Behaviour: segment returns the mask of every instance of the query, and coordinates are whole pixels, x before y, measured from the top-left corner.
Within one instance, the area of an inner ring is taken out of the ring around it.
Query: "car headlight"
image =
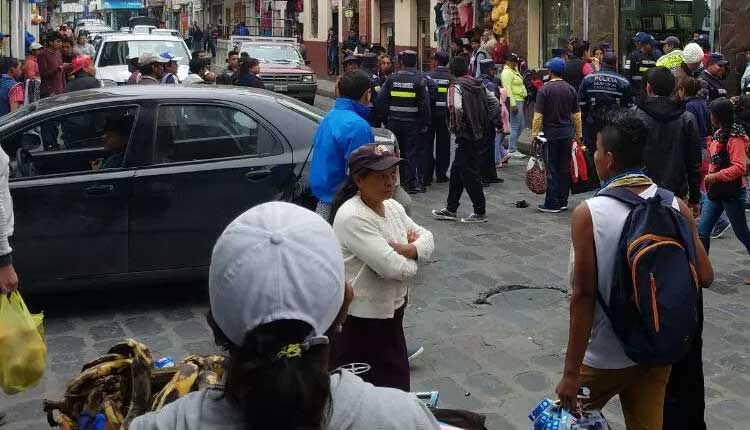
[[[303,75],[302,78],[302,82],[305,83],[315,83],[316,80],[315,75],[310,74],[308,75]]]

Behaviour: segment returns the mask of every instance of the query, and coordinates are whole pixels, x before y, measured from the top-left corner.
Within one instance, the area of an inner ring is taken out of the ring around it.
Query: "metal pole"
[[[25,48],[24,44],[25,38],[25,31],[23,8],[25,5],[22,0],[13,0],[11,4],[10,23],[10,30],[11,37],[10,39],[11,55],[19,59],[25,58]]]
[[[583,40],[589,41],[589,0],[584,0],[583,5]]]

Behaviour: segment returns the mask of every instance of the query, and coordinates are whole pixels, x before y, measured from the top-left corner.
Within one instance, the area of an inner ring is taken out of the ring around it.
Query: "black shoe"
[[[449,181],[450,180],[446,177],[439,177],[436,179],[436,183],[445,183]]]
[[[417,193],[426,193],[427,190],[426,189],[424,186],[419,186],[415,188],[415,189]]]
[[[406,192],[406,193],[411,195],[419,193],[418,189],[416,188],[408,188],[404,187],[404,189]]]
[[[493,183],[503,183],[504,181],[503,179],[496,177],[495,178],[491,178],[485,179],[485,181],[492,184]]]
[[[484,180],[483,181],[482,179],[481,184],[483,188],[488,188],[490,185],[490,183]]]

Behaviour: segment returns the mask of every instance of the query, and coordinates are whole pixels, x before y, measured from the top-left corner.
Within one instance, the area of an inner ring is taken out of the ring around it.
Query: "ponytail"
[[[335,217],[340,207],[348,200],[355,196],[359,191],[352,175],[349,175],[344,183],[336,194],[332,203],[328,222],[333,225]]]
[[[230,356],[227,362],[225,373],[225,396],[232,406],[244,414],[247,430],[275,429],[284,430],[323,430],[329,417],[331,401],[330,378],[328,372],[328,359],[329,349],[327,345],[315,345],[303,351],[301,356],[291,357],[278,357],[279,352],[290,344],[300,344],[313,330],[308,323],[296,320],[279,320],[259,326],[247,335],[242,345],[233,345],[223,334],[209,312],[208,318],[218,343],[228,348]]]

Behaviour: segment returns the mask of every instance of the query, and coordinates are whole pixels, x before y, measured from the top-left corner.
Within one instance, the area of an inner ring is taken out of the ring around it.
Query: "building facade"
[[[608,42],[621,56],[633,49],[630,39],[637,31],[648,31],[661,40],[670,35],[678,36],[682,40],[690,40],[694,31],[698,30],[709,35],[714,50],[720,50],[728,57],[734,69],[742,61],[742,52],[750,47],[750,32],[739,27],[750,18],[750,1],[746,0],[508,0],[493,2],[507,5],[507,25],[502,32],[509,42],[511,50],[526,58],[530,68],[540,68],[551,55],[552,49],[566,46],[569,36],[590,41],[592,46]],[[323,74],[326,70],[326,41],[328,29],[333,27],[341,42],[346,38],[350,29],[395,52],[408,48],[420,52],[423,64],[428,64],[431,52],[439,47],[441,24],[446,24],[439,14],[442,0],[305,0],[305,43],[316,72]],[[462,37],[466,30],[477,27],[492,28],[494,23],[493,7],[489,0],[455,1],[459,13],[451,37]]]

